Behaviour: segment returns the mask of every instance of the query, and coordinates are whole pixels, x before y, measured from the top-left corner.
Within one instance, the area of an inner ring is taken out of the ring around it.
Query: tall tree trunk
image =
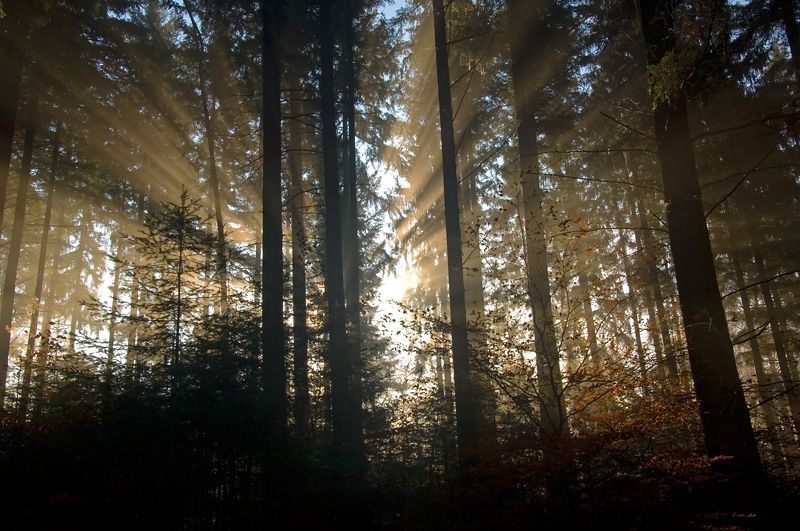
[[[478,417],[477,402],[471,379],[469,346],[467,325],[460,221],[459,216],[459,189],[456,168],[456,156],[454,140],[452,104],[451,100],[445,16],[442,0],[433,0],[433,8],[438,96],[439,101],[443,175],[448,276],[456,410],[456,422],[459,459],[466,463],[473,459],[473,453],[477,447],[478,434],[477,421]]]
[[[343,100],[343,123],[346,128],[346,172],[344,180],[343,237],[343,258],[345,301],[351,369],[350,388],[351,410],[355,416],[353,430],[359,434],[362,430],[362,417],[363,387],[361,379],[362,370],[361,303],[360,266],[361,268],[360,245],[358,233],[359,222],[357,177],[358,173],[356,143],[356,126],[355,97],[358,88],[354,62],[356,13],[354,6],[355,0],[344,0],[344,19],[345,29],[342,64],[344,69],[345,89]]]
[[[792,58],[792,63],[798,92],[794,100],[800,99],[800,27],[798,26],[797,15],[794,8],[794,4],[793,0],[777,0],[780,9],[780,13],[783,20],[785,32],[790,49]]]
[[[649,231],[649,225],[639,201],[636,202],[641,228],[639,246],[640,253],[646,251],[653,254],[646,256],[647,278],[651,294],[648,310],[650,322],[649,333],[653,342],[659,366],[665,366],[671,381],[677,381],[679,373],[676,356],[676,352],[671,337],[661,287],[661,283],[654,250]]]
[[[0,304],[0,386],[0,411],[4,407],[10,350],[11,330],[13,318],[16,283],[24,226],[25,212],[30,176],[34,141],[38,118],[38,86],[32,92],[28,110],[21,168],[19,178],[12,233],[9,245],[7,265],[4,278],[2,297]]]
[[[620,209],[616,214],[616,222],[618,229],[620,242],[619,247],[622,254],[622,259],[626,282],[628,289],[628,307],[631,313],[631,317],[633,325],[634,338],[642,385],[641,387],[644,398],[649,400],[650,394],[647,361],[642,341],[639,318],[639,298],[638,293],[641,282],[633,270],[628,253],[628,246],[629,242],[627,233],[623,228],[623,222]]]
[[[588,350],[588,354],[589,360],[593,363],[600,361],[600,356],[601,348],[599,345],[594,317],[594,312],[592,304],[592,290],[586,268],[578,273],[578,286],[582,294],[581,299],[582,312],[587,334]],[[586,266],[587,268],[591,265],[587,260]]]
[[[125,365],[126,367],[125,371],[126,387],[130,388],[136,379],[141,368],[141,361],[138,356],[139,326],[139,311],[141,299],[142,287],[142,279],[137,275],[133,275],[131,288],[129,318],[132,324],[130,328],[127,340]],[[145,193],[139,193],[137,204],[137,221],[140,226],[144,226],[145,216]],[[136,261],[138,257],[133,256],[133,260]]]
[[[262,51],[263,94],[262,107],[263,176],[262,193],[263,215],[263,276],[262,323],[263,379],[269,436],[276,442],[282,441],[286,427],[287,410],[284,325],[283,320],[283,286],[281,160],[280,66],[279,43],[279,30],[282,13],[282,2],[275,0],[261,0],[263,18]]]
[[[106,357],[106,366],[104,388],[105,399],[109,400],[113,393],[114,363],[116,344],[116,334],[117,314],[119,310],[119,291],[121,272],[122,268],[120,263],[114,264],[114,271],[111,289],[111,310],[108,329],[108,339]],[[112,246],[116,247],[115,251],[119,256],[122,245],[119,235],[115,232],[112,236]]]
[[[81,311],[84,302],[74,295],[71,301],[70,327],[68,335],[68,351],[73,354],[77,352],[75,347],[78,333],[79,325],[82,324],[81,317]],[[77,227],[80,232],[77,248],[75,254],[78,260],[85,256],[87,244],[88,234],[92,227],[90,212],[85,206],[81,216],[81,224]],[[76,292],[79,288],[81,280],[82,265],[75,265],[72,272]]]
[[[63,202],[59,201],[57,206],[56,231],[54,240],[58,246],[53,255],[52,269],[48,277],[48,287],[45,305],[43,309],[43,323],[40,344],[40,351],[39,362],[35,365],[32,419],[35,424],[41,419],[44,392],[47,379],[47,372],[50,350],[53,324],[55,324],[54,317],[56,303],[57,283],[61,269],[63,244],[64,240],[65,211]],[[68,148],[65,154],[65,159],[69,162],[72,156],[71,148]]]
[[[24,59],[24,48],[29,22],[29,3],[24,1],[4,2],[5,16],[0,22],[6,31],[0,33],[5,36],[0,43],[0,107],[0,230],[2,230],[5,207],[5,201],[10,171],[10,163],[20,92]]]
[[[642,204],[639,190],[634,190],[634,207],[639,220],[640,230],[636,231],[635,241],[638,253],[645,262],[647,268],[642,268],[642,280],[647,280],[649,294],[647,298],[647,308],[649,321],[648,334],[653,344],[657,365],[661,369],[666,362],[667,371],[671,381],[676,381],[679,374],[675,351],[670,335],[655,255],[648,222]],[[627,153],[623,153],[624,164],[626,175],[633,176]],[[655,332],[657,326],[660,333],[660,342],[659,334]]]
[[[262,265],[261,260],[262,262],[262,234],[261,232],[263,227],[259,226],[255,229],[255,234],[254,234],[256,241],[254,249],[255,261],[253,269],[253,297],[255,305],[259,306],[260,304],[262,287],[262,273],[261,269]]]
[[[766,373],[764,359],[758,341],[758,337],[755,335],[748,340],[751,353],[758,391],[758,396],[761,403],[760,408],[769,432],[773,433],[779,423],[771,389],[773,383]],[[736,250],[730,253],[730,258],[733,266],[737,287],[741,290],[739,294],[746,326],[749,331],[755,331],[755,321],[750,300],[745,289],[745,280],[741,264],[740,252]],[[774,437],[770,437],[769,442],[774,458],[782,457],[781,441]],[[730,243],[733,243],[733,236],[731,232],[730,213],[727,217]]]
[[[262,20],[262,147],[262,207],[263,211],[262,234],[262,326],[261,335],[263,395],[266,435],[263,467],[264,473],[262,486],[265,493],[275,493],[266,499],[263,508],[266,527],[283,528],[286,522],[285,505],[287,493],[282,490],[289,477],[286,459],[288,402],[286,380],[286,349],[283,316],[283,245],[281,159],[282,144],[281,131],[281,86],[280,29],[283,17],[283,0],[260,0]]]
[[[552,309],[547,253],[547,241],[544,231],[543,194],[540,186],[535,102],[536,98],[532,51],[523,37],[535,27],[534,11],[522,1],[515,1],[510,4],[508,17],[512,39],[518,39],[512,47],[512,71],[515,105],[518,124],[518,146],[520,158],[522,193],[522,209],[528,297],[530,302],[534,332],[541,430],[546,433],[555,434],[568,433],[568,428],[558,347]]]
[[[689,129],[686,103],[678,95],[667,101],[655,101],[654,119],[658,153],[663,181],[670,241],[691,369],[708,453],[710,457],[729,456],[730,459],[716,461],[717,468],[724,472],[735,473],[754,481],[762,481],[762,468],[747,406],[738,373],[732,344],[717,282],[713,256],[703,208]],[[657,66],[665,55],[676,47],[671,8],[673,4],[662,0],[637,0],[637,9],[645,41],[648,45],[648,65]]]
[[[228,310],[227,279],[227,257],[219,178],[217,164],[215,130],[210,110],[209,99],[207,92],[206,53],[202,34],[196,22],[189,0],[184,0],[184,5],[192,25],[198,53],[198,70],[201,101],[203,112],[203,120],[208,153],[209,181],[212,190],[217,234],[217,268],[216,275],[220,290],[220,304],[219,313],[226,314]]]
[[[321,62],[320,90],[322,101],[321,111],[325,210],[325,240],[326,268],[325,288],[328,307],[328,316],[327,320],[329,337],[328,356],[330,372],[331,424],[334,458],[345,468],[338,473],[351,468],[359,461],[357,454],[360,436],[357,424],[357,413],[351,409],[354,404],[351,393],[352,363],[348,346],[342,246],[342,219],[339,186],[338,143],[336,128],[336,96],[334,86],[334,55],[335,43],[333,31],[333,14],[331,2],[320,1],[321,12],[320,44]]]
[[[760,288],[769,319],[770,329],[781,374],[796,437],[800,440],[800,385],[796,377],[796,372],[789,361],[779,325],[781,319],[779,313],[783,309],[775,305],[772,293],[769,284],[765,282],[767,278],[763,255],[751,230],[751,245],[758,275],[762,281]]]
[[[24,419],[27,414],[29,403],[31,378],[35,356],[35,346],[37,335],[45,268],[47,259],[47,252],[51,222],[52,209],[54,201],[56,180],[60,147],[61,122],[59,121],[56,127],[52,150],[51,162],[48,183],[46,205],[40,244],[40,251],[37,268],[36,280],[34,290],[33,308],[31,315],[26,353],[24,358],[23,377],[19,408],[20,417]]]
[[[288,167],[291,181],[290,194],[292,252],[293,355],[294,411],[295,430],[303,440],[310,430],[310,406],[308,366],[308,342],[305,251],[308,245],[303,214],[305,203],[305,196],[303,188],[303,160],[301,134],[299,124],[301,111],[300,98],[297,92],[293,92],[290,101],[292,115],[288,125],[289,139]],[[299,78],[295,75],[293,88],[297,89]]]
[[[496,412],[496,403],[491,380],[488,372],[489,356],[486,337],[485,306],[485,295],[483,287],[483,258],[481,248],[481,207],[478,200],[476,179],[477,167],[470,170],[464,170],[467,174],[460,184],[459,189],[462,212],[462,246],[464,254],[463,263],[468,329],[468,339],[470,346],[472,374],[472,382],[476,395],[478,411],[478,432],[481,444],[493,444],[496,430],[495,416]],[[464,160],[473,160],[472,146],[470,142]]]

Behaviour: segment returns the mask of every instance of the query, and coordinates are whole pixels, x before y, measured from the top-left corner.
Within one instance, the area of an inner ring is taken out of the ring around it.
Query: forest
[[[384,529],[786,530],[795,527],[800,510],[800,0],[0,0],[0,526],[10,530],[113,529],[117,530]]]

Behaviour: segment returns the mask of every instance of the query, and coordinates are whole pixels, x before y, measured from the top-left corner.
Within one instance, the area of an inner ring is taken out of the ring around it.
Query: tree
[[[27,35],[30,16],[30,5],[26,2],[12,2],[6,9],[5,15],[0,21],[0,68],[4,73],[0,84],[2,96],[0,100],[0,201],[3,205],[0,209],[0,228],[3,222],[5,207],[5,200],[8,183],[13,140],[19,103]]]
[[[448,282],[456,409],[456,424],[460,458],[465,463],[475,458],[472,454],[477,448],[478,435],[476,398],[471,379],[469,343],[468,337],[463,269],[458,184],[453,126],[453,115],[451,98],[444,8],[441,0],[433,0],[433,9],[441,139],[447,248]]]
[[[152,363],[162,356],[164,365],[172,366],[173,373],[170,377],[171,393],[179,393],[178,367],[182,362],[184,342],[191,337],[204,312],[202,303],[205,293],[203,274],[206,252],[213,247],[214,238],[205,229],[207,219],[200,215],[201,207],[199,201],[190,198],[187,191],[183,190],[177,203],[163,203],[158,210],[148,213],[145,219],[146,233],[127,237],[145,262],[129,264],[127,274],[134,278],[143,280],[136,319],[148,321],[152,325],[143,331],[138,346]]]
[[[217,273],[221,296],[220,307],[221,313],[226,313],[228,304],[227,297],[227,263],[225,233],[220,192],[220,182],[217,164],[215,126],[212,119],[209,103],[206,58],[206,52],[201,31],[196,21],[190,2],[184,0],[184,6],[191,22],[198,60],[197,68],[203,118],[208,154],[209,182],[213,197],[214,211],[217,233]]]
[[[19,412],[20,416],[24,418],[27,412],[30,395],[30,386],[34,359],[36,354],[35,349],[35,343],[38,336],[38,325],[40,310],[42,305],[41,301],[49,238],[49,232],[51,228],[51,216],[54,199],[59,158],[60,144],[61,123],[59,120],[54,135],[47,189],[46,207],[44,216],[37,271],[33,297],[34,308],[31,317],[26,352],[24,360],[22,389],[20,397]]]
[[[334,59],[333,54],[335,46],[333,27],[334,18],[331,3],[322,1],[320,5],[320,83],[325,212],[325,284],[327,304],[328,348],[328,361],[330,368],[332,440],[334,458],[344,470],[355,465],[361,430],[358,420],[360,416],[353,408],[362,406],[352,399],[353,385],[352,357],[348,343],[343,270],[343,258],[342,217],[339,186],[340,182],[336,125],[334,70]]]
[[[8,260],[4,277],[2,297],[0,304],[0,410],[3,407],[6,393],[6,383],[8,371],[12,322],[16,289],[18,267],[22,242],[33,151],[33,145],[38,125],[38,108],[39,102],[38,87],[33,92],[33,96],[28,104],[23,155],[18,186],[13,227],[9,245]]]
[[[361,378],[362,359],[361,294],[361,245],[359,240],[358,175],[358,156],[356,146],[356,97],[358,90],[354,55],[356,51],[355,30],[357,19],[355,0],[344,0],[343,13],[344,30],[342,66],[345,87],[343,97],[343,130],[345,141],[345,171],[343,191],[342,241],[345,306],[351,369],[350,397],[352,414],[360,416],[362,412],[363,393]],[[352,420],[360,432],[364,420],[360,418]]]
[[[280,485],[287,479],[284,460],[287,438],[286,352],[283,313],[283,269],[282,176],[281,171],[282,149],[280,100],[281,93],[280,30],[283,15],[283,2],[271,0],[261,0],[262,32],[261,52],[262,70],[262,108],[261,117],[262,139],[262,207],[263,211],[262,250],[262,317],[261,330],[262,372],[268,457],[264,462],[265,469],[273,469],[275,477],[265,474],[263,487],[267,493],[275,482]],[[277,523],[282,521],[283,493],[269,500],[265,500],[264,508],[265,520]]]
[[[306,255],[309,245],[304,217],[306,200],[303,183],[303,145],[301,135],[301,122],[302,96],[298,60],[290,63],[287,68],[289,72],[290,112],[288,127],[288,163],[291,223],[292,263],[292,309],[294,412],[295,431],[303,438],[307,437],[310,429],[310,413],[308,347],[309,339],[307,311]],[[299,16],[299,4],[293,4],[290,13],[290,20],[295,21]],[[294,48],[300,47],[298,42]]]
[[[664,86],[657,86],[658,74],[666,77],[672,74],[667,70],[679,51],[674,18],[676,10],[684,6],[659,0],[640,0],[637,4],[642,33],[647,46],[654,110],[655,133],[667,207],[667,221],[690,363],[709,457],[726,457],[718,463],[719,470],[738,474],[751,480],[760,480],[761,464],[737,367],[716,277],[714,261],[698,181],[691,141],[686,104],[686,95],[677,91],[664,93]]]
[[[282,14],[281,2],[262,0],[263,28],[262,45],[263,98],[262,102],[263,182],[262,203],[263,207],[262,326],[262,347],[264,367],[264,385],[266,405],[268,409],[269,429],[275,432],[270,436],[281,437],[286,424],[285,346],[283,316],[283,264],[281,203],[281,141],[279,30]]]
[[[542,192],[539,180],[536,116],[537,65],[534,53],[540,49],[523,36],[536,34],[532,22],[535,11],[519,2],[509,2],[509,37],[515,41],[512,46],[512,69],[515,102],[518,120],[518,141],[522,179],[522,211],[524,218],[525,245],[528,293],[530,300],[534,331],[541,420],[540,428],[545,433],[559,434],[568,432],[567,418],[563,398],[563,386],[551,302],[546,241],[544,234],[544,218]]]

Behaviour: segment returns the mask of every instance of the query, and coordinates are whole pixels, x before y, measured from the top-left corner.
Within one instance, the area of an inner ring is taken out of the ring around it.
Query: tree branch
[[[759,285],[767,283],[782,277],[787,276],[794,274],[800,273],[800,268],[795,270],[781,273],[761,281],[750,284],[738,289],[725,294],[722,297],[723,299],[729,296]]]

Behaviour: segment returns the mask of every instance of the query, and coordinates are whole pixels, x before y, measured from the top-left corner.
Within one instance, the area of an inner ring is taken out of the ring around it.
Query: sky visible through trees
[[[800,459],[800,241],[796,230],[800,206],[800,6],[796,0],[707,1],[461,0],[0,0],[0,457],[3,529],[276,529],[333,526],[356,529],[520,529],[538,525],[561,529],[787,529],[798,518]]]

